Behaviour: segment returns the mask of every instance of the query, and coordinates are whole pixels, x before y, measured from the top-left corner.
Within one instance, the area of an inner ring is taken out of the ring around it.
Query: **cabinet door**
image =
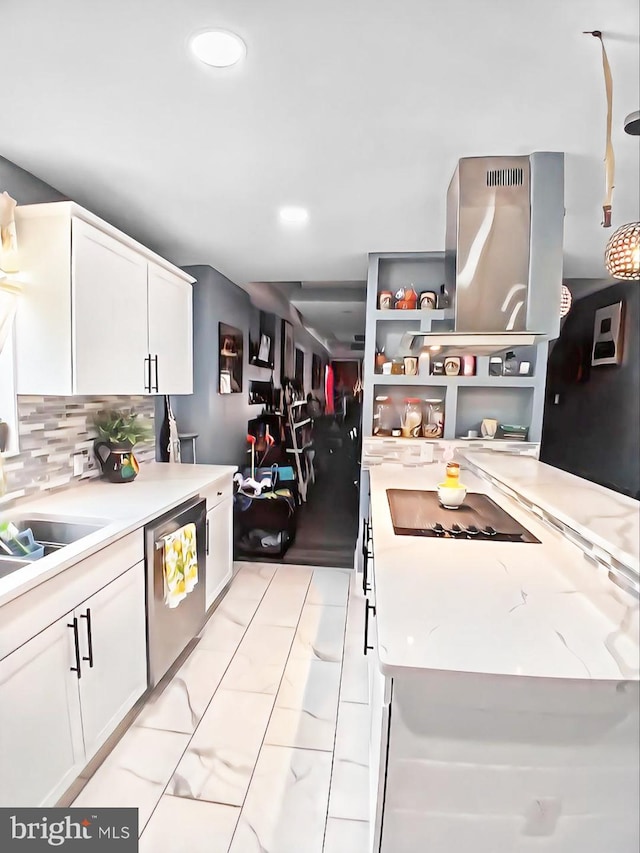
[[[368,654],[369,698],[370,722],[369,754],[370,814],[369,824],[370,838],[370,850],[375,853],[381,849],[381,837],[385,787],[390,704],[390,685],[380,669],[377,647],[377,627],[375,617],[369,619],[369,644],[374,647]]]
[[[152,383],[152,391],[162,394],[190,394],[193,390],[192,286],[174,274],[150,262],[148,268],[148,296],[149,350],[153,360]]]
[[[146,360],[148,353],[147,318],[147,263],[146,259],[118,241],[81,220],[74,219],[72,225],[72,291],[74,392],[78,394],[115,395],[138,394],[145,392],[146,378]]]
[[[0,662],[0,807],[53,805],[80,772],[84,764],[84,757],[77,674],[70,669],[75,663],[74,629],[67,627],[74,619],[70,613],[50,626]]]
[[[206,605],[207,609],[211,606],[219,594],[232,577],[232,526],[233,522],[232,509],[233,503],[232,499],[227,499],[210,510],[207,514],[207,551],[206,574]]]
[[[144,562],[139,562],[86,601],[74,611],[79,623],[82,663],[82,677],[79,682],[83,732],[87,758],[91,758],[117,726],[146,689],[147,681],[145,595]]]

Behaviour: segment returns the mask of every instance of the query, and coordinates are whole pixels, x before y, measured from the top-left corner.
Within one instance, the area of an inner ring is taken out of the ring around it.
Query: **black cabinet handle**
[[[364,519],[362,547],[363,557],[363,579],[362,583],[363,591],[365,594],[369,592],[371,588],[368,582],[368,564],[373,555],[370,551],[369,547],[371,540],[371,526],[368,519]]]
[[[88,656],[83,656],[81,660],[88,661],[90,669],[94,666],[93,658],[92,630],[91,617],[91,613],[90,608],[86,608],[86,613],[81,614],[81,618],[86,620],[87,638]]]
[[[70,667],[70,671],[77,673],[78,680],[81,678],[81,664],[79,643],[78,630],[78,619],[74,616],[72,623],[67,623],[67,627],[72,628],[74,635],[74,641],[75,659],[76,667]]]
[[[363,555],[366,555],[368,550],[369,536],[369,524],[367,519],[363,519],[363,526],[362,549]]]
[[[221,491],[217,491],[217,496],[222,496],[223,492]]]
[[[144,360],[145,382],[145,391],[151,393],[151,357],[149,354]]]
[[[368,569],[369,555],[368,551],[364,551],[363,568],[363,573],[362,586],[364,595],[370,591],[370,586],[368,582]]]
[[[206,521],[206,535],[205,540],[206,554],[209,555],[210,541],[210,521],[208,518]]]
[[[154,360],[155,370],[155,384],[154,388],[155,392],[159,392],[158,366],[158,355],[156,354],[153,359]]]
[[[368,650],[373,650],[375,647],[368,645],[369,612],[371,610],[374,616],[376,615],[376,610],[375,606],[369,604],[368,598],[365,601],[365,614],[364,637],[364,655],[367,655]]]

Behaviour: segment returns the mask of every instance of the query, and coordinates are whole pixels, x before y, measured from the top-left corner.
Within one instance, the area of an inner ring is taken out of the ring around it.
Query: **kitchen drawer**
[[[210,486],[200,491],[200,496],[206,499],[207,511],[233,496],[233,481],[230,475],[225,475]]]

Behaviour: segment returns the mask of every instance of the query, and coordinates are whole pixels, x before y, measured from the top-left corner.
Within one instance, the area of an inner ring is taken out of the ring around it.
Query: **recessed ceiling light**
[[[237,35],[231,32],[223,30],[208,30],[195,35],[190,42],[191,49],[195,56],[207,65],[220,68],[232,66],[246,56],[246,46],[243,40]]]
[[[307,222],[309,217],[308,211],[305,208],[292,206],[288,206],[280,209],[279,214],[281,221],[290,224],[303,224]]]

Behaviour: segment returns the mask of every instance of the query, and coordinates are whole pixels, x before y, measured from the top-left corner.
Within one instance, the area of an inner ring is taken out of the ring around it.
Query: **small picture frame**
[[[258,353],[258,361],[265,363],[270,362],[271,341],[270,337],[263,333],[260,337],[260,341]]]
[[[220,394],[241,393],[243,380],[243,331],[237,328],[223,323],[219,323],[219,381],[218,390]]]
[[[531,376],[531,361],[520,361],[518,369],[518,375],[523,376]]]

